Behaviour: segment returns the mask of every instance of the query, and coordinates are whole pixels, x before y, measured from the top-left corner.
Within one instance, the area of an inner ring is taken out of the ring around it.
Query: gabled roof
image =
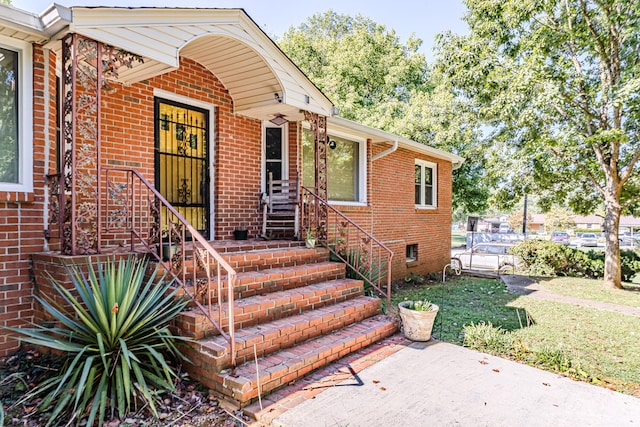
[[[192,8],[129,8],[107,7],[72,7],[71,31],[142,56],[144,64],[137,64],[131,69],[121,71],[120,78],[124,83],[133,83],[178,68],[181,56],[189,58],[203,65],[219,78],[234,100],[235,112],[259,119],[271,119],[276,112],[286,115],[291,119],[299,119],[301,109],[328,116],[333,111],[333,105],[328,99],[255,23],[242,9]]]
[[[67,32],[73,32],[141,56],[143,61],[134,63],[132,68],[120,70],[118,80],[127,85],[177,69],[180,65],[180,58],[185,57],[200,63],[219,79],[232,96],[236,113],[263,120],[270,119],[277,113],[283,114],[290,120],[302,120],[301,109],[330,117],[334,110],[333,104],[279,48],[242,9],[186,8],[65,7],[54,4],[39,16],[13,7],[0,4],[0,34],[30,42],[49,43],[47,47],[60,49],[58,39]]]

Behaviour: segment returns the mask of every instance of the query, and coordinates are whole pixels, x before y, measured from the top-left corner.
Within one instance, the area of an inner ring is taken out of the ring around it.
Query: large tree
[[[471,30],[467,36],[444,33],[439,40],[438,69],[451,79],[459,99],[467,101],[487,126],[489,146],[494,155],[493,171],[499,200],[513,199],[526,192],[539,193],[541,207],[567,203],[576,213],[589,213],[601,207],[605,212],[604,230],[606,234],[605,286],[621,287],[621,272],[618,230],[621,212],[637,209],[640,181],[638,177],[640,100],[638,93],[640,86],[640,2],[624,0],[465,0],[468,10],[465,18]]]
[[[484,170],[484,157],[482,151],[474,152],[479,132],[476,120],[467,120],[464,104],[454,107],[458,102],[448,86],[438,76],[431,73],[424,55],[418,51],[423,41],[411,35],[404,45],[394,31],[360,15],[353,17],[329,11],[311,16],[301,25],[290,28],[278,42],[280,47],[335,104],[341,116],[430,145],[455,152],[467,158],[461,169],[454,173],[454,206],[473,212],[485,210],[488,192],[481,183]]]

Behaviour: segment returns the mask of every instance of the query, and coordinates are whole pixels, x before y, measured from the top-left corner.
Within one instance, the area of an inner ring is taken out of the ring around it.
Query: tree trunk
[[[619,226],[621,210],[618,200],[611,200],[615,197],[605,197],[605,217],[603,226],[605,235],[605,253],[604,276],[604,285],[605,287],[622,289],[621,274],[620,246],[619,239]]]

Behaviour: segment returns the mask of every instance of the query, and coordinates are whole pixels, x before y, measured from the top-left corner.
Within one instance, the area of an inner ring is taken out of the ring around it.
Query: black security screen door
[[[155,182],[158,190],[192,226],[209,239],[209,210],[208,137],[209,111],[169,100],[155,98]],[[163,218],[167,217],[163,211]]]

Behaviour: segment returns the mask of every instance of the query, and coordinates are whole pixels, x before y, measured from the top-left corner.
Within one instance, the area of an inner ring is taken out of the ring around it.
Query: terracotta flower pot
[[[398,304],[403,326],[404,335],[409,339],[415,341],[429,341],[430,339],[435,319],[439,309],[437,305],[433,304],[433,310],[429,311],[418,311],[407,308],[413,302],[409,301],[405,301]]]

